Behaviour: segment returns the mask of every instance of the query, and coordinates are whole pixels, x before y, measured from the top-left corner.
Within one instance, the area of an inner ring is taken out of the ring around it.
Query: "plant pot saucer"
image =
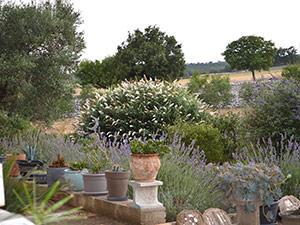
[[[82,191],[82,194],[87,195],[107,195],[108,193],[108,191],[100,192],[88,192]]]

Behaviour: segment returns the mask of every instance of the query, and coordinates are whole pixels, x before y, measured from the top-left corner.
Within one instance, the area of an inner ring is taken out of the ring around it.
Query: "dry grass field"
[[[251,72],[247,71],[237,71],[239,72],[224,73],[210,74],[213,75],[218,76],[225,75],[229,75],[231,82],[240,81],[250,81],[252,80],[252,76]],[[266,79],[274,77],[280,77],[282,72],[282,67],[274,67],[267,71],[257,71],[256,74],[256,78],[259,79]],[[188,84],[189,80],[189,78],[185,79],[182,79],[178,81],[180,84],[184,85],[184,86]]]

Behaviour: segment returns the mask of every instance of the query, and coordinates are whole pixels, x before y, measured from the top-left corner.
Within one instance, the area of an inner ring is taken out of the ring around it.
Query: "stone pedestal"
[[[142,182],[133,180],[128,183],[132,186],[133,190],[133,197],[134,207],[140,208],[142,209],[161,208],[163,207],[162,203],[159,202],[157,198],[158,191],[158,187],[164,183],[160,181],[144,182]]]

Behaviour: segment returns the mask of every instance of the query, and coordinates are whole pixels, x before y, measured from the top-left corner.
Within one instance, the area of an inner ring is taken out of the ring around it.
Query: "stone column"
[[[159,202],[157,197],[158,191],[158,187],[164,183],[162,181],[158,181],[144,182],[132,180],[128,183],[132,186],[133,190],[133,197],[134,207],[146,209],[155,208],[162,208],[163,204]]]

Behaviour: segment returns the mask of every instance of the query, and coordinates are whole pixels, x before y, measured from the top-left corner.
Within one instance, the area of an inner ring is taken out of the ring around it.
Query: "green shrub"
[[[282,69],[282,75],[284,78],[291,79],[291,78],[296,80],[300,81],[300,65],[290,65]]]
[[[215,75],[211,76],[205,75],[200,75],[194,74],[191,79],[188,89],[193,92],[198,94],[199,98],[201,99],[208,104],[213,106],[216,107],[221,107],[225,106],[229,104],[232,98],[230,81],[228,76],[221,76]]]
[[[182,138],[182,142],[186,144],[186,145],[190,145],[194,140],[195,147],[199,148],[199,150],[203,150],[208,161],[211,162],[219,162],[224,161],[228,157],[224,153],[224,145],[222,142],[222,136],[219,130],[211,125],[203,123],[198,124],[194,123],[184,123],[180,122],[175,125],[168,128],[168,134],[171,138],[176,134]]]
[[[212,124],[212,126],[218,129],[221,134],[221,140],[224,147],[224,154],[226,159],[232,159],[232,154],[242,145],[241,141],[242,142],[244,138],[241,138],[241,126],[242,128],[241,120],[240,116],[236,114],[230,113],[229,113],[225,115],[216,115],[210,118],[208,122]]]
[[[257,92],[258,93],[250,104],[252,110],[248,110],[245,114],[244,120],[245,124],[245,129],[249,132],[251,137],[255,141],[262,138],[268,138],[272,136],[273,140],[280,138],[280,134],[285,134],[288,136],[295,136],[299,141],[300,135],[300,110],[299,112],[300,104],[300,84],[291,80],[279,80],[261,87]]]
[[[130,144],[131,148],[131,152],[134,154],[153,154],[157,153],[161,155],[162,155],[169,152],[170,150],[168,146],[163,143],[165,142],[159,141],[149,140],[145,143],[140,140],[134,139],[136,140],[131,141]]]
[[[241,87],[239,91],[239,96],[242,100],[244,104],[249,104],[253,98],[254,92],[254,87],[253,83],[249,82],[244,82],[241,86]]]
[[[81,123],[81,129],[84,133],[101,132],[108,136],[113,136],[114,133],[119,133],[119,135],[131,137],[148,136],[162,129],[168,125],[172,125],[176,119],[189,121],[200,120],[208,116],[205,110],[207,106],[196,98],[189,94],[187,90],[174,83],[163,82],[150,80],[142,80],[135,82],[124,82],[115,88],[109,90],[102,95],[92,99],[83,107]]]
[[[115,74],[117,74],[115,70],[117,69],[114,57],[108,57],[104,59],[101,62],[97,60],[93,61],[83,61],[80,63],[78,68],[76,72],[76,76],[80,79],[82,85],[93,85],[98,87],[105,88],[109,87],[112,85],[117,83],[121,78],[120,78]]]
[[[11,138],[19,134],[23,133],[31,128],[31,125],[29,121],[20,117],[16,115],[10,115],[10,116],[6,113],[2,111],[0,111],[0,138]]]

